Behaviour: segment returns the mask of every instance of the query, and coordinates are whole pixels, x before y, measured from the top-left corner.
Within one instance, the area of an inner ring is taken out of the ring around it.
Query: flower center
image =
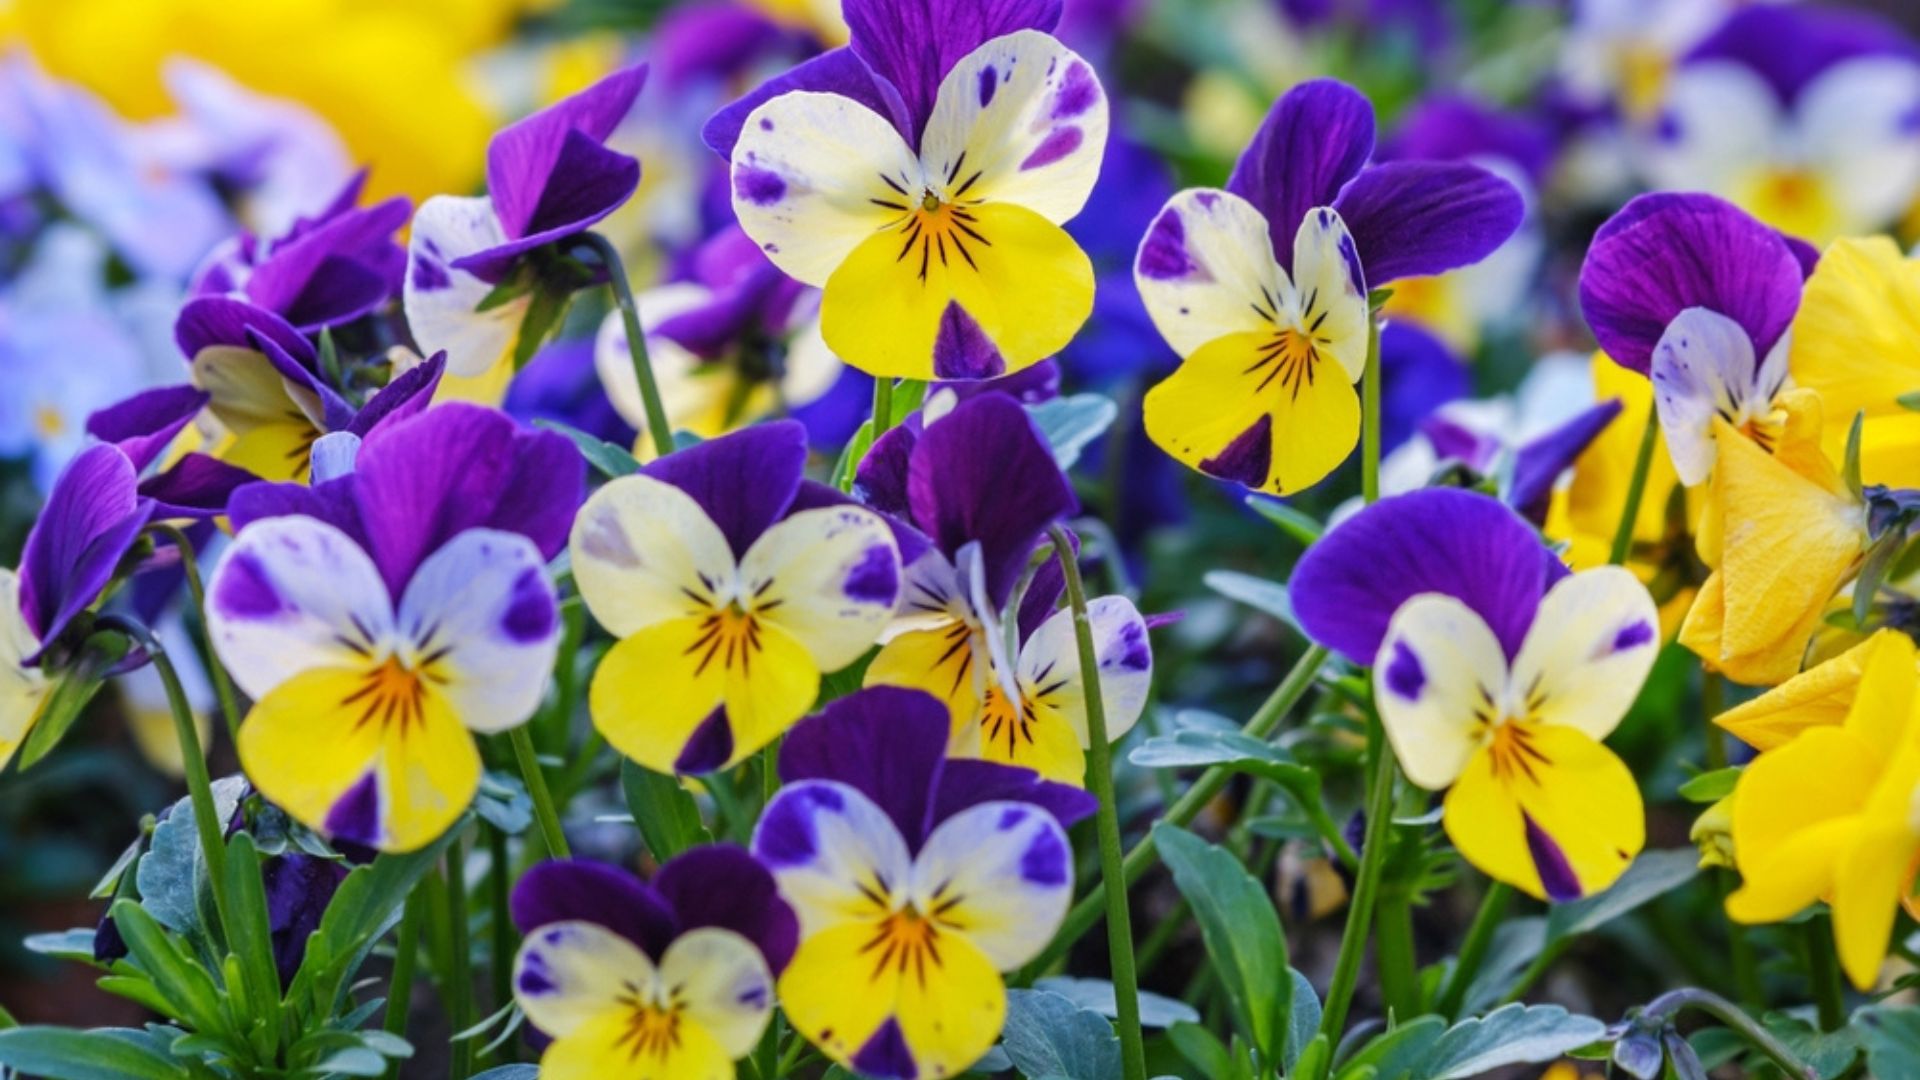
[[[1296,400],[1303,386],[1312,385],[1321,357],[1318,349],[1331,343],[1331,338],[1319,333],[1330,311],[1318,306],[1318,289],[1310,290],[1297,322],[1283,318],[1280,300],[1263,285],[1261,289],[1261,301],[1252,305],[1256,313],[1274,328],[1271,337],[1258,349],[1254,363],[1245,368],[1242,375],[1259,379],[1253,393],[1262,393],[1276,381]]]
[[[749,674],[753,656],[763,649],[758,622],[754,613],[748,612],[735,602],[722,609],[713,610],[702,623],[700,636],[684,651],[685,655],[701,654],[694,674],[700,675],[717,659],[726,668],[731,669],[737,662],[743,675]]]
[[[869,978],[876,983],[891,971],[900,976],[911,971],[920,985],[925,987],[928,966],[937,971],[944,965],[940,954],[942,931],[935,921],[908,907],[890,914],[879,922],[873,936],[860,950],[876,959]]]
[[[1490,733],[1489,751],[1492,756],[1493,772],[1496,779],[1512,780],[1523,774],[1529,782],[1538,783],[1536,767],[1550,764],[1549,759],[1534,745],[1535,731],[1533,723],[1526,720],[1506,720],[1495,725]]]
[[[397,725],[403,735],[424,719],[425,679],[434,678],[429,670],[416,671],[404,664],[398,656],[390,656],[384,662],[366,672],[357,688],[341,701],[343,708],[360,710],[353,726],[357,730],[370,723],[379,723],[384,729]]]
[[[681,1021],[684,1005],[676,997],[663,1006],[643,1001],[635,991],[621,999],[629,1010],[626,1027],[615,1044],[626,1048],[630,1061],[636,1062],[646,1056],[662,1062],[681,1044]]]
[[[880,174],[888,190],[886,196],[870,198],[869,202],[899,214],[880,228],[900,232],[903,242],[895,261],[913,268],[923,283],[934,266],[949,267],[962,262],[977,273],[976,253],[991,242],[980,232],[978,220],[972,211],[984,200],[964,197],[982,174],[977,169],[957,185],[966,159],[963,152],[946,175],[943,192],[930,185],[924,186],[917,198],[910,194],[910,188],[894,178]]]

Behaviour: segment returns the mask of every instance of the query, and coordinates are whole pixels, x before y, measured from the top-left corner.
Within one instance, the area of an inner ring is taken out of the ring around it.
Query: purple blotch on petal
[[[1063,120],[1078,117],[1093,107],[1100,97],[1100,86],[1086,63],[1076,63],[1067,70],[1058,88],[1050,114],[1052,119]]]
[[[1250,487],[1258,487],[1265,484],[1270,470],[1272,446],[1271,432],[1272,418],[1270,414],[1263,414],[1258,419],[1217,454],[1200,462],[1199,469],[1210,476],[1237,482]]]
[[[1144,671],[1150,668],[1152,659],[1144,622],[1130,622],[1122,625],[1117,634],[1116,641],[1120,648],[1118,658],[1114,662],[1115,666],[1134,671]]]
[[[778,202],[787,193],[786,181],[779,175],[769,170],[749,165],[742,165],[734,171],[733,181],[735,194],[746,201],[763,206]]]
[[[1052,829],[1043,829],[1037,833],[1021,860],[1021,875],[1027,881],[1038,886],[1061,886],[1069,880],[1068,862],[1069,854],[1060,833]]]
[[[450,286],[451,280],[446,268],[438,262],[424,257],[416,257],[413,261],[411,274],[412,282],[415,289],[428,292],[441,290]]]
[[[1394,694],[1410,702],[1418,700],[1427,680],[1424,669],[1419,658],[1404,640],[1398,640],[1394,642],[1392,658],[1385,673],[1386,685]]]
[[[957,302],[949,301],[943,312],[934,345],[933,361],[936,376],[943,379],[985,379],[1001,375],[1005,370],[1005,362],[999,351],[973,318]]]
[[[675,763],[675,771],[682,774],[695,775],[712,772],[722,767],[732,756],[734,743],[725,708],[720,706],[707,716],[689,739]]]
[[[379,797],[377,772],[370,770],[339,799],[330,810],[323,828],[333,839],[372,845],[379,837]]]
[[[1548,898],[1555,902],[1566,902],[1578,899],[1584,894],[1579,881],[1562,848],[1523,810],[1522,816],[1527,846]]]
[[[1137,261],[1138,272],[1149,279],[1168,280],[1192,277],[1205,281],[1209,277],[1187,249],[1184,223],[1177,210],[1169,207],[1154,222],[1142,244]]]
[[[1020,807],[1010,807],[1003,811],[996,827],[1002,831],[1010,830],[1026,819],[1028,815],[1027,809]]]
[[[890,605],[897,599],[899,574],[896,553],[888,545],[875,545],[867,550],[845,579],[843,590],[847,596],[859,602]]]
[[[514,584],[511,601],[501,623],[502,628],[512,640],[523,643],[541,640],[550,634],[555,624],[556,611],[552,593],[539,569],[529,568],[521,574]]]
[[[1069,125],[1054,129],[1021,163],[1020,169],[1024,171],[1040,168],[1057,162],[1076,151],[1084,141],[1084,133],[1080,127]]]
[[[1644,620],[1637,620],[1619,629],[1611,643],[1609,653],[1616,653],[1645,644],[1653,640],[1654,628]]]
[[[851,1062],[857,1072],[867,1076],[889,1080],[911,1080],[918,1075],[918,1069],[898,1020],[890,1015],[854,1056]]]
[[[812,818],[816,811],[841,812],[846,803],[840,792],[822,784],[805,784],[779,796],[763,816],[755,832],[753,850],[763,863],[776,868],[807,863],[817,853],[817,839]]]
[[[525,955],[517,986],[519,992],[532,996],[538,996],[553,993],[558,987],[547,972],[543,954],[531,952]]]
[[[998,73],[996,68],[989,66],[982,69],[978,75],[978,97],[980,107],[984,109],[990,104],[996,92],[998,81]]]
[[[250,619],[268,618],[282,611],[286,603],[273,587],[257,557],[248,551],[235,552],[219,576],[219,588],[212,601],[225,615]]]

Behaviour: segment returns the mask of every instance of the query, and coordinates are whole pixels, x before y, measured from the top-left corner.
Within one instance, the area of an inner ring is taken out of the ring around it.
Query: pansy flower
[[[1037,956],[1056,931],[1072,898],[1074,859],[1063,828],[1093,811],[1086,793],[1040,781],[1028,770],[945,758],[947,719],[937,700],[921,692],[871,687],[839,700],[794,728],[780,752],[782,786],[756,826],[752,847],[799,916],[800,944],[777,989],[792,1026],[835,1061],[867,1078],[899,1080],[960,1075],[986,1053],[1000,1033],[1007,1005],[1002,975]]]
[[[1603,567],[1569,575],[1524,522],[1488,496],[1452,489],[1430,489],[1373,503],[1311,547],[1296,568],[1288,590],[1302,625],[1314,640],[1373,670],[1374,700],[1399,763],[1414,785],[1446,793],[1442,823],[1466,860],[1493,877],[1543,899],[1566,901],[1597,893],[1618,879],[1644,844],[1645,824],[1640,792],[1628,768],[1602,744],[1636,698],[1659,650],[1657,612],[1644,586],[1623,568]]]
[[[796,409],[816,401],[834,387],[844,369],[819,335],[818,294],[782,274],[738,227],[728,227],[695,251],[687,276],[637,295],[636,300],[663,406],[672,427],[707,439],[774,411]],[[608,396],[623,419],[641,433],[645,445],[646,416],[620,311],[609,311],[595,342],[595,364]]]
[[[1920,358],[1910,344],[1920,338],[1920,260],[1907,257],[1889,237],[1843,238],[1828,246],[1807,280],[1793,327],[1786,365],[1793,381],[1819,395],[1829,423],[1824,446],[1830,460],[1842,460],[1851,418],[1861,416],[1860,467],[1864,484],[1911,484],[1920,473],[1920,412],[1901,405],[1901,398],[1920,388]]]
[[[1078,785],[1084,782],[1085,693],[1070,610],[1055,611],[1065,580],[1050,551],[1013,611],[1013,590],[1041,544],[1046,526],[1077,506],[1065,477],[1022,406],[1006,394],[989,392],[965,401],[937,420],[912,422],[883,436],[857,474],[855,493],[870,505],[908,520],[933,542],[907,569],[900,614],[884,645],[866,670],[865,684],[903,686],[929,691],[946,704],[952,721],[950,753],[1030,767],[1052,780]],[[1115,739],[1131,728],[1143,710],[1152,672],[1145,620],[1128,599],[1114,595],[1089,602],[1108,732]],[[1002,624],[1010,620],[1018,623],[1011,654]]]
[[[582,508],[571,530],[571,563],[582,596],[596,620],[618,639],[593,676],[588,702],[596,727],[620,752],[656,772],[703,773],[736,763],[778,737],[815,702],[821,676],[845,667],[866,652],[892,615],[900,586],[900,551],[882,518],[803,481],[805,430],[793,420],[752,427],[675,453],[600,488]]]
[[[1920,136],[1911,119],[1920,102],[1920,51],[1898,28],[1867,13],[1797,6],[1751,5],[1738,10],[1690,50],[1669,79],[1658,112],[1639,134],[1644,170],[1655,188],[1712,192],[1734,201],[1771,225],[1819,244],[1841,235],[1876,231],[1898,218],[1920,192]]]
[[[1476,262],[1504,242],[1522,220],[1522,201],[1511,185],[1477,166],[1455,162],[1406,161],[1367,166],[1374,147],[1374,116],[1368,100],[1343,83],[1316,79],[1281,97],[1237,163],[1226,189],[1188,189],[1173,196],[1140,243],[1134,278],[1156,327],[1184,360],[1178,370],[1146,395],[1145,426],[1157,444],[1193,469],[1272,494],[1291,494],[1318,482],[1348,457],[1360,435],[1360,401],[1356,388],[1367,363],[1369,327],[1368,289],[1400,277],[1432,274]]]
[[[1712,718],[1717,725],[1762,752],[1783,746],[1801,733],[1818,727],[1843,725],[1857,698],[1865,670],[1876,662],[1874,658],[1884,649],[1910,655],[1911,639],[1897,630],[1884,627],[1853,647],[1798,674],[1758,696]]]
[[[304,824],[336,838],[391,851],[417,850],[437,837],[467,808],[479,783],[481,762],[472,734],[499,732],[524,722],[539,704],[559,643],[559,612],[545,564],[560,549],[583,486],[583,467],[573,446],[560,435],[522,431],[501,413],[452,403],[374,430],[356,448],[350,434],[330,437],[350,471],[312,485],[254,484],[236,492],[229,509],[238,533],[208,582],[207,623],[213,647],[254,704],[241,728],[238,749],[245,772],[262,793]]]
[[[774,979],[786,966],[795,948],[798,922],[767,871],[741,847],[712,845],[690,849],[663,864],[648,883],[615,866],[580,859],[542,862],[518,881],[511,898],[512,919],[525,938],[514,963],[514,999],[540,1034],[553,1039],[541,1055],[541,1075],[556,1080],[590,1080],[605,1076],[732,1077],[734,1061],[752,1051],[774,1012]]]
[[[983,5],[964,0],[902,5],[882,0],[847,0],[851,44],[782,75],[717,116],[707,127],[707,142],[731,161],[733,208],[743,228],[787,275],[823,289],[821,319],[825,343],[847,363],[880,377],[979,379],[1014,372],[1062,349],[1086,320],[1093,304],[1094,274],[1088,257],[1060,226],[1081,211],[1098,175],[1108,128],[1107,98],[1091,65],[1047,34],[1059,18],[1060,4],[1031,0]]]
[[[54,686],[50,671],[66,658],[48,653],[64,648],[66,631],[82,614],[98,602],[156,508],[152,500],[139,496],[134,465],[115,446],[97,445],[81,452],[62,472],[29,533],[17,571],[0,569],[0,767],[14,755],[41,713]]]
[[[1833,932],[1842,967],[1858,989],[1872,990],[1900,907],[1909,900],[1920,840],[1912,809],[1920,789],[1920,687],[1913,642],[1894,633],[1883,639],[1861,669],[1857,692],[1842,724],[1815,726],[1757,757],[1743,772],[1733,795],[1732,829],[1735,858],[1743,880],[1741,888],[1727,898],[1727,914],[1742,923],[1782,922],[1821,899],[1831,904]]]
[[[423,203],[413,220],[403,294],[407,322],[417,344],[424,352],[446,351],[450,373],[463,378],[486,374],[511,353],[534,296],[530,289],[488,305],[493,292],[545,248],[576,238],[625,203],[639,183],[640,162],[604,144],[631,108],[647,78],[645,64],[618,71],[585,90],[499,131],[487,147],[487,196],[436,195]]]

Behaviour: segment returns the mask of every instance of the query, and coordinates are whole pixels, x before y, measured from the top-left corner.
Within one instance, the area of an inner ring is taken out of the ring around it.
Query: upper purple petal
[[[916,148],[943,78],[958,61],[989,40],[1028,28],[1050,33],[1061,17],[1061,0],[844,0],[843,11],[850,33],[850,49],[866,65],[897,89],[906,109],[904,136]]]
[[[1517,653],[1548,585],[1566,572],[1530,526],[1495,498],[1459,489],[1427,489],[1375,502],[1332,530],[1310,547],[1295,568],[1288,590],[1297,617],[1310,638],[1361,665],[1372,665],[1392,616],[1407,599],[1425,592],[1452,595],[1481,616],[1511,657]]]
[[[1382,160],[1414,159],[1461,161],[1498,158],[1514,163],[1534,184],[1541,182],[1553,161],[1555,146],[1551,133],[1536,119],[1505,111],[1469,97],[1456,94],[1438,94],[1422,100],[1404,116],[1392,138],[1382,148]]]
[[[1090,793],[1078,788],[1042,779],[1037,772],[1025,768],[971,759],[948,761],[935,794],[930,821],[936,824],[967,808],[984,802],[1007,800],[1029,802],[1047,810],[1066,828],[1094,814],[1099,804]]]
[[[444,373],[446,354],[441,351],[393,379],[369,400],[356,414],[345,430],[363,438],[382,423],[401,421],[417,415],[429,405]]]
[[[74,616],[95,602],[154,510],[151,502],[138,497],[135,470],[130,460],[116,446],[94,445],[79,453],[58,476],[46,504],[27,535],[20,566],[20,602],[24,621],[43,645],[52,642]]]
[[[802,720],[788,732],[780,751],[779,774],[785,784],[805,780],[834,780],[858,788],[887,813],[914,850],[936,822],[930,815],[946,758],[950,719],[944,704],[925,691],[874,685],[834,701],[818,713]]]
[[[911,517],[908,486],[911,460],[922,431],[917,414],[909,422],[891,428],[873,443],[856,468],[852,491],[859,501],[883,513]]]
[[[517,882],[508,903],[515,926],[524,935],[542,926],[565,921],[585,921],[601,925],[629,939],[656,961],[680,930],[670,904],[654,889],[621,867],[584,859],[546,860],[530,868]]]
[[[566,131],[546,190],[523,227],[524,232],[505,243],[457,257],[450,264],[488,281],[501,281],[519,258],[527,252],[583,232],[624,204],[637,188],[641,170],[638,160],[608,148],[581,131]]]
[[[408,199],[397,197],[370,207],[339,210],[274,246],[268,256],[256,266],[246,284],[245,293],[253,303],[283,315],[296,327],[310,329],[347,322],[381,304],[390,294],[406,257],[392,237],[406,223],[412,208]]]
[[[190,360],[206,347],[217,345],[256,349],[255,335],[271,340],[287,354],[304,364],[310,365],[317,359],[313,346],[292,324],[278,314],[237,298],[224,296],[202,296],[188,301],[182,308],[174,326],[175,340],[183,354]]]
[[[1518,229],[1525,212],[1524,201],[1512,184],[1479,166],[1463,162],[1405,161],[1382,164],[1362,171],[1333,202],[1352,236],[1369,286],[1376,287],[1402,277],[1431,275],[1478,262],[1494,251]]]
[[[258,477],[244,469],[203,453],[189,453],[165,470],[141,482],[138,492],[155,503],[154,517],[159,518],[210,518],[227,513],[232,495],[242,487],[259,482]]]
[[[1375,127],[1373,108],[1366,98],[1347,84],[1331,79],[1317,79],[1299,84],[1277,100],[1236,164],[1226,187],[1252,203],[1267,219],[1275,256],[1290,271],[1295,235],[1309,208],[1331,204],[1343,186],[1361,170],[1374,149]]]
[[[675,913],[681,931],[710,926],[736,931],[758,947],[775,976],[784,970],[798,944],[799,926],[796,914],[780,895],[773,875],[745,849],[729,843],[693,847],[670,860],[655,873],[652,885]]]
[[[1672,319],[1687,307],[1703,307],[1733,319],[1747,331],[1757,356],[1765,356],[1789,326],[1797,308],[1802,281],[1801,262],[1780,234],[1719,197],[1701,194],[1655,193],[1636,197],[1597,231],[1582,268],[1579,287],[1581,308],[1600,346],[1616,363],[1644,374],[1649,370],[1653,350]]]
[[[143,470],[155,460],[211,399],[207,393],[188,383],[144,391],[92,414],[86,422],[86,432],[100,441],[116,445],[128,457],[136,471]]]
[[[704,143],[728,161],[749,114],[766,101],[793,91],[811,91],[836,94],[855,100],[892,122],[907,140],[913,141],[918,132],[910,132],[907,112],[898,90],[861,60],[850,48],[839,48],[813,58],[760,85],[755,90],[717,112],[706,124],[702,133]]]
[[[513,124],[496,134],[488,147],[487,191],[507,237],[516,239],[572,222],[591,202],[602,217],[632,193],[632,184],[607,206],[609,160],[583,154],[580,140],[599,148],[630,111],[645,82],[648,68],[643,64],[617,71],[586,89]],[[632,182],[637,183],[638,165],[632,165]]]
[[[1002,394],[986,394],[962,403],[938,421],[927,426],[913,450],[909,470],[909,500],[915,521],[949,557],[971,541],[981,545],[990,599],[1002,605],[1047,525],[1073,512],[1078,505],[1070,485],[1022,405]]]
[[[736,557],[742,556],[760,534],[786,514],[802,480],[807,451],[805,427],[789,419],[753,426],[677,451],[648,464],[642,471],[652,477],[680,488],[697,501],[726,537]]]
[[[1864,56],[1916,56],[1915,44],[1896,26],[1867,12],[1815,6],[1757,4],[1739,7],[1715,31],[1697,43],[1684,59],[1688,63],[1703,60],[1729,60],[1743,64],[1765,79],[1783,103],[1792,104],[1807,84],[1838,62]]]

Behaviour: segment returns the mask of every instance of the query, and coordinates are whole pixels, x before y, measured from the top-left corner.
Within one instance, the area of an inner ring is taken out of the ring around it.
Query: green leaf
[[[40,933],[27,936],[22,943],[29,952],[54,958],[91,964],[95,963],[94,946],[97,930],[90,928],[76,928],[61,932]]]
[[[1446,1031],[1424,1054],[1418,1067],[1410,1075],[1413,1080],[1465,1080],[1509,1065],[1549,1062],[1605,1036],[1606,1025],[1598,1019],[1572,1014],[1560,1006],[1508,1004],[1485,1017],[1466,1020]],[[1384,1071],[1380,1080],[1389,1080]]]
[[[1100,394],[1082,393],[1056,398],[1027,406],[1027,410],[1051,448],[1056,462],[1062,470],[1070,469],[1078,460],[1084,448],[1108,429],[1118,416],[1118,407],[1114,401]]]
[[[1865,630],[1873,605],[1890,566],[1904,545],[1906,538],[1904,529],[1890,529],[1873,543],[1864,559],[1855,583],[1851,608],[1854,629]]]
[[[160,1011],[206,1034],[223,1035],[231,1033],[220,1005],[220,992],[198,958],[190,954],[184,941],[174,936],[134,900],[120,899],[108,910],[128,949],[130,958],[114,965],[115,975],[126,976],[136,971],[145,976],[166,1006]]]
[[[1920,1077],[1920,1008],[1876,1005],[1862,1008],[1853,1015],[1850,1026],[1861,1046],[1865,1049],[1870,1074],[1877,1077]]]
[[[144,1032],[122,1029],[81,1030],[53,1027],[29,1026],[0,1031],[0,1063],[24,1074],[55,1080],[184,1080],[191,1074],[165,1051],[153,1046]]]
[[[273,1023],[282,989],[274,957],[271,924],[259,858],[249,834],[240,831],[229,843],[225,861],[228,907],[232,922],[229,946],[238,957],[249,997],[256,1006],[252,1016],[260,1022],[277,1049],[277,1025]]]
[[[1318,520],[1286,503],[1269,497],[1250,495],[1245,500],[1246,505],[1276,525],[1304,546],[1310,545],[1318,540],[1324,533],[1324,527]]]
[[[648,848],[657,860],[663,862],[693,846],[711,842],[711,836],[700,816],[698,807],[677,778],[653,772],[624,757],[621,763],[621,782],[630,810]]]
[[[1913,391],[1896,397],[1896,403],[1907,410],[1920,411],[1920,391]]]
[[[1023,1076],[1067,1080],[1110,1080],[1121,1073],[1119,1041],[1111,1023],[1099,1014],[1079,1007],[1060,994],[1039,990],[1010,990],[1007,994],[1007,1012],[1001,1039],[1007,1053]]]
[[[1621,877],[1606,891],[1578,901],[1554,906],[1547,916],[1547,937],[1549,941],[1589,931],[1687,883],[1699,874],[1698,852],[1691,848],[1643,852]]]
[[[211,960],[217,917],[208,865],[200,841],[190,796],[177,801],[153,830],[148,851],[135,866],[135,885],[140,897],[140,906],[162,925],[187,938]],[[244,777],[234,776],[214,781],[210,788],[223,832],[248,788]]]
[[[1404,1023],[1374,1038],[1341,1064],[1337,1076],[1343,1080],[1358,1080],[1362,1075],[1376,1077],[1380,1080],[1405,1080],[1425,1057],[1430,1049],[1446,1031],[1445,1021],[1436,1016],[1423,1016]]]
[[[630,451],[561,422],[545,419],[534,420],[535,427],[556,432],[570,439],[592,468],[609,478],[616,478],[637,472],[640,466]]]
[[[914,379],[901,379],[896,381],[891,397],[890,427],[900,425],[913,413],[922,408],[929,388],[928,382]]]
[[[1300,1050],[1296,1059],[1286,1065],[1288,1076],[1317,1077],[1325,1074],[1329,1066],[1333,1051],[1331,1042],[1326,1035],[1317,1033]]]
[[[387,1059],[371,1048],[355,1046],[343,1049],[328,1057],[310,1070],[315,1073],[365,1077],[377,1077],[385,1075],[387,1068]]]
[[[1226,1046],[1214,1034],[1198,1023],[1179,1023],[1168,1030],[1168,1038],[1178,1053],[1190,1063],[1201,1075],[1209,1077],[1227,1077],[1233,1070],[1232,1058]]]
[[[60,675],[51,694],[45,701],[18,754],[19,768],[23,771],[31,767],[58,745],[105,683],[107,673],[127,653],[130,643],[123,634],[102,632],[88,637],[77,660]]]
[[[859,465],[875,440],[873,423],[870,417],[864,421],[847,443],[836,463],[832,473],[832,486],[843,493],[850,491]]]
[[[1815,1071],[1820,1080],[1833,1080],[1849,1070],[1861,1050],[1860,1036],[1854,1028],[1846,1027],[1830,1032],[1823,1032],[1806,1021],[1780,1013],[1770,1013],[1762,1018],[1762,1025]],[[1899,1072],[1876,1072],[1875,1076],[1885,1079],[1912,1075]]]
[[[1233,1005],[1237,1027],[1269,1062],[1283,1060],[1293,990],[1285,941],[1277,912],[1267,893],[1230,852],[1163,821],[1151,830],[1162,860],[1172,873],[1177,887],[1193,908],[1211,962]]]
[[[1845,447],[1843,462],[1843,477],[1849,489],[1856,498],[1862,497],[1864,489],[1862,481],[1860,457],[1864,412],[1857,412],[1852,419]]]
[[[522,318],[514,346],[513,363],[515,372],[522,370],[546,341],[562,324],[573,297],[572,290],[548,286],[534,289],[531,294],[531,300]]]
[[[1298,632],[1300,627],[1293,612],[1285,585],[1252,575],[1230,570],[1213,570],[1206,573],[1202,580],[1208,587],[1225,596],[1271,615]]]
[[[1317,1036],[1322,1019],[1322,1006],[1310,980],[1298,970],[1289,968],[1289,973],[1293,985],[1292,1002],[1288,1025],[1289,1035],[1282,1063],[1286,1071],[1295,1071],[1301,1055]]]
[[[477,816],[504,834],[517,835],[525,832],[533,824],[533,804],[523,780],[515,774],[492,770],[483,773],[473,806]]]
[[[537,1080],[539,1067],[529,1064],[511,1064],[490,1069],[476,1074],[469,1080]]]
[[[1039,979],[1033,989],[1049,991],[1067,998],[1080,1008],[1093,1011],[1111,1020],[1117,1019],[1118,1013],[1114,986],[1109,980],[1064,976]],[[1172,998],[1142,990],[1138,992],[1141,1024],[1144,1028],[1168,1028],[1179,1022],[1200,1022],[1200,1013],[1190,1005]]]
[[[373,862],[356,868],[342,881],[321,920],[320,928],[309,938],[307,954],[287,998],[295,1001],[299,987],[307,990],[315,1007],[329,1013],[337,1008],[340,989],[364,959],[378,937],[397,921],[406,896],[434,865],[451,839],[465,828],[470,818],[463,817],[435,842],[416,852],[380,854]]]
[[[1738,767],[1729,767],[1703,773],[1693,777],[1681,784],[1678,789],[1679,795],[1689,802],[1699,804],[1711,804],[1731,795],[1742,770]]]
[[[1152,737],[1130,752],[1129,761],[1136,765],[1151,768],[1209,767],[1217,765],[1269,779],[1285,788],[1302,801],[1319,799],[1320,781],[1318,772],[1294,760],[1284,749],[1238,730],[1188,727],[1180,730]]]

